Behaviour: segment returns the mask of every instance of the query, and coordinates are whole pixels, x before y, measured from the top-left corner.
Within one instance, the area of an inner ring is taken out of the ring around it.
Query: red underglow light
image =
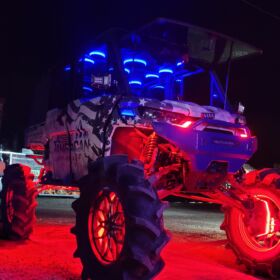
[[[273,218],[272,219],[271,214],[268,202],[262,199],[258,198],[257,199],[261,201],[265,204],[266,211],[266,215],[265,232],[263,234],[259,234],[257,237],[268,235],[270,233],[274,231],[275,227],[275,222]]]
[[[273,218],[271,218],[270,228],[270,232],[274,232],[275,231],[275,227],[276,223],[275,225],[275,219]]]

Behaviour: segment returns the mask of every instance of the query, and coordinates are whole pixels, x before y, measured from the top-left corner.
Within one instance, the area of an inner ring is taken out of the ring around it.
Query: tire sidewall
[[[12,221],[9,221],[7,210],[8,209],[7,200],[7,196],[9,191],[13,191],[13,197],[11,202],[14,210],[19,207],[18,203],[15,200],[15,196],[26,196],[26,188],[24,179],[22,180],[15,178],[16,179],[5,180],[7,181],[3,184],[3,188],[1,196],[2,200],[1,206],[2,210],[2,220],[3,218],[4,228],[5,232],[10,232],[14,218],[14,216]]]
[[[35,210],[37,204],[35,200],[37,193],[37,191],[32,180],[33,176],[30,167],[19,164],[8,165],[4,171],[4,175],[2,179],[3,187],[1,198],[2,200],[1,207],[3,226],[3,234],[7,239],[18,240],[24,240],[28,239],[33,230],[33,226],[35,221]],[[11,203],[14,211],[12,219],[9,219],[7,215],[7,196],[10,190],[13,192]]]

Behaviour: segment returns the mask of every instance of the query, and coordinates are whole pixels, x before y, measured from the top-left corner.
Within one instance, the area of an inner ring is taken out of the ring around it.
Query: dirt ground
[[[19,242],[0,240],[0,280],[65,280],[63,279],[79,280],[82,267],[79,260],[72,257],[74,251],[76,246],[74,236],[69,232],[73,224],[73,214],[61,214],[68,216],[63,219],[56,219],[57,210],[53,210],[49,218],[49,211],[45,209],[41,209],[38,221],[34,229],[34,233],[29,241]],[[186,279],[193,280],[239,280],[259,279],[245,273],[245,269],[235,263],[235,258],[230,250],[225,249],[225,240],[223,234],[209,234],[209,228],[206,233],[200,230],[194,222],[193,229],[190,225],[188,232],[176,231],[182,227],[180,217],[185,220],[188,215],[175,208],[166,213],[166,225],[172,232],[172,240],[164,250],[163,255],[166,265],[161,274],[155,280],[182,280]],[[188,212],[191,220],[193,214]]]

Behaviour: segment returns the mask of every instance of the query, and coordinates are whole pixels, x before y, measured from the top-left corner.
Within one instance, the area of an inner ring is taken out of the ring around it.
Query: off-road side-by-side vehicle
[[[252,271],[261,271],[280,278],[280,173],[275,169],[265,169],[246,173],[242,167],[257,150],[257,141],[248,128],[240,105],[238,110],[233,110],[227,99],[228,76],[223,84],[218,78],[217,70],[220,65],[230,65],[230,61],[260,53],[258,49],[232,38],[186,24],[164,19],[160,19],[132,33],[117,30],[105,33],[96,39],[94,48],[59,71],[52,72],[48,88],[50,92],[49,107],[44,122],[28,129],[26,136],[26,145],[44,153],[32,157],[43,165],[38,184],[39,188],[64,186],[79,187],[81,196],[72,204],[76,215],[76,225],[71,229],[77,240],[77,250],[73,255],[80,258],[83,266],[82,279],[152,279],[163,269],[163,261],[160,254],[169,239],[163,224],[163,212],[167,204],[164,199],[171,196],[221,204],[226,218],[221,227],[226,232],[229,247],[233,250],[239,261]],[[5,170],[3,180],[2,207],[5,235],[10,238],[25,239],[31,234],[34,217],[36,189],[30,169],[21,165],[9,165]],[[207,86],[210,93],[207,97],[204,93]]]

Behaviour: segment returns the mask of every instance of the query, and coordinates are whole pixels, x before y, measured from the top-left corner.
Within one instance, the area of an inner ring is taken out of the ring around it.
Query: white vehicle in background
[[[21,152],[17,152],[0,150],[0,177],[2,178],[4,171],[7,165],[18,164],[22,164],[31,167],[31,171],[34,175],[37,179],[40,173],[41,166],[35,161],[31,158],[27,156],[32,155],[34,155],[34,152],[32,150],[23,148]],[[2,180],[0,180],[0,192],[2,189]]]

